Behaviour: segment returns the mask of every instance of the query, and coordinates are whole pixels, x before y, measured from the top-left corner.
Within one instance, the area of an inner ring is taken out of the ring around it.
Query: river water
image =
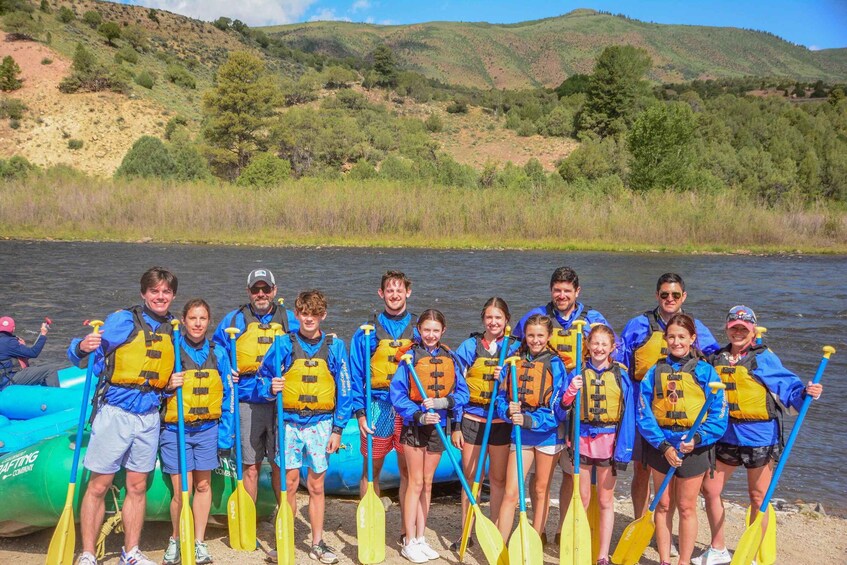
[[[480,327],[479,312],[485,299],[496,294],[506,299],[516,319],[532,307],[549,301],[549,275],[557,266],[570,265],[579,272],[582,289],[580,300],[602,312],[619,332],[628,319],[655,305],[655,281],[662,272],[677,271],[686,279],[688,295],[685,309],[703,321],[723,343],[722,322],[728,308],[741,302],[756,310],[760,323],[768,328],[767,341],[787,367],[808,381],[821,358],[821,345],[830,344],[840,350],[828,365],[823,398],[812,406],[775,496],[789,500],[820,501],[828,511],[847,515],[847,410],[847,259],[843,256],[747,256],[424,250],[420,249],[273,248],[132,244],[68,243],[1,241],[0,257],[4,278],[0,291],[0,314],[15,317],[19,335],[31,343],[45,315],[55,322],[40,361],[62,361],[70,338],[87,333],[81,322],[139,302],[139,277],[149,266],[162,265],[174,271],[180,280],[174,312],[190,297],[204,297],[212,306],[213,320],[247,300],[246,275],[253,268],[266,267],[274,271],[281,294],[292,307],[297,291],[319,287],[329,298],[329,312],[324,328],[348,341],[354,330],[382,306],[376,292],[382,273],[389,269],[402,270],[414,281],[410,309],[415,313],[434,306],[445,313],[448,326],[445,342],[454,346]],[[747,488],[740,472],[728,487],[728,497],[741,501]],[[620,494],[628,493],[628,472],[621,474]],[[786,436],[794,419],[786,418]]]

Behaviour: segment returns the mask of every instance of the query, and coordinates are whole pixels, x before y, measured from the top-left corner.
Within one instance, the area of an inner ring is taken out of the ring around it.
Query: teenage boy
[[[103,385],[98,391],[90,439],[83,464],[90,472],[90,478],[80,507],[80,524],[83,552],[76,565],[96,565],[95,542],[103,522],[105,510],[104,500],[112,485],[115,473],[122,467],[126,470],[126,497],[121,511],[124,530],[124,546],[121,552],[120,565],[159,565],[142,554],[138,546],[144,519],[148,473],[154,470],[158,453],[160,425],[159,407],[163,389],[167,386],[174,368],[174,348],[170,309],[178,285],[176,276],[161,267],[153,267],[143,274],[140,283],[143,304],[115,312],[107,317],[100,333],[72,340],[67,353],[69,360],[79,367],[94,363],[94,372],[101,377]]]
[[[681,312],[687,295],[682,277],[675,273],[665,273],[659,277],[656,286],[657,307],[631,319],[626,325],[621,336],[623,346],[619,351],[618,361],[626,366],[633,382],[638,383],[652,366],[667,356],[667,344],[664,334],[666,323],[674,314]],[[633,477],[631,487],[631,493],[635,517],[640,517],[648,506],[650,469],[640,463],[642,459],[642,438],[637,431],[633,449]],[[696,338],[694,346],[706,355],[710,355],[720,348],[713,335],[703,323],[695,318]]]
[[[256,374],[275,337],[270,323],[280,323],[286,332],[298,330],[298,322],[282,305],[276,302],[277,288],[273,273],[268,269],[254,269],[247,277],[247,290],[249,302],[226,314],[217,327],[213,337],[214,342],[226,349],[227,355],[231,356],[232,341],[225,330],[231,326],[240,329],[236,342],[238,375],[233,378],[238,394],[241,438],[243,482],[245,489],[255,502],[257,496],[259,474],[263,460],[267,457],[271,462],[271,476],[274,492],[279,492],[280,478],[280,469],[273,461],[272,454],[276,452],[275,437],[275,411],[273,402],[269,402],[260,392],[262,385]]]
[[[353,390],[352,409],[358,421],[361,438],[360,451],[363,457],[363,468],[359,494],[363,497],[367,489],[367,443],[366,434],[373,434],[373,458],[374,490],[380,495],[379,477],[386,457],[392,449],[396,450],[400,477],[400,500],[402,506],[408,479],[408,474],[400,439],[402,420],[396,413],[389,399],[389,385],[398,365],[395,356],[399,348],[407,348],[415,337],[415,316],[407,311],[407,301],[411,294],[412,281],[401,271],[387,271],[382,277],[377,293],[384,303],[384,311],[373,318],[370,325],[374,327],[370,336],[370,351],[365,351],[365,333],[359,328],[352,337],[350,349],[350,371]],[[367,427],[366,415],[365,382],[368,362],[371,369],[372,399],[370,407],[372,411],[371,429]]]
[[[352,396],[346,348],[342,340],[321,331],[320,324],[327,316],[327,299],[318,289],[301,292],[295,303],[295,315],[299,323],[299,330],[288,334],[282,341],[279,359],[274,348],[269,351],[259,370],[263,382],[270,382],[271,386],[262,391],[268,402],[275,402],[275,395],[282,392],[284,408],[284,454],[277,454],[277,464],[284,463],[288,503],[291,507],[293,514],[297,515],[296,494],[300,479],[300,469],[304,464],[308,466],[307,488],[309,493],[308,511],[312,534],[310,557],[326,564],[339,562],[334,550],[323,541],[323,533],[325,506],[324,481],[328,463],[328,455],[338,451],[342,433],[351,415]],[[282,367],[282,377],[276,378],[276,367]]]
[[[548,342],[549,346],[560,356],[568,371],[572,371],[576,365],[577,332],[571,329],[573,324],[578,319],[587,322],[583,328],[583,349],[587,348],[587,336],[593,323],[600,323],[611,327],[605,317],[598,311],[586,306],[577,300],[581,291],[578,275],[574,269],[567,266],[556,268],[551,277],[550,282],[551,300],[548,304],[534,308],[524,315],[513,330],[512,336],[522,340],[525,322],[531,315],[542,314],[551,318],[555,329]],[[562,457],[559,462],[564,472],[560,489],[560,519],[556,536],[557,544],[566,512],[567,501],[571,499],[573,487],[572,467],[568,458]],[[536,501],[537,496],[534,489],[530,489],[533,509],[542,501]],[[546,543],[546,534],[542,534],[542,540]],[[560,449],[564,446],[551,446]]]

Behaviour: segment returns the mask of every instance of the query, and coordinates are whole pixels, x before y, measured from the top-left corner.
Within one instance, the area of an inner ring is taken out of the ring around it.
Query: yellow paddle
[[[75,523],[73,507],[80,455],[87,412],[87,406],[90,401],[90,391],[93,377],[94,357],[93,351],[88,357],[87,362],[86,375],[75,443],[70,478],[63,511],[58,522],[49,546],[46,558],[46,565],[72,565],[75,548]],[[99,320],[91,320],[87,324],[92,327],[92,334],[98,334],[99,327],[104,323]]]
[[[526,511],[522,450],[522,441],[521,426],[513,425],[515,437],[515,452],[517,471],[517,477],[519,493],[519,519],[517,529],[510,538],[508,545],[508,553],[510,565],[542,564],[543,560],[543,545],[539,534],[532,526],[527,518]],[[520,358],[515,356],[507,359],[506,363],[511,364],[511,391],[513,402],[520,402],[518,391],[516,363]]]
[[[763,517],[767,512],[770,526],[771,520],[774,515],[770,506],[770,500],[776,489],[777,484],[798,435],[804,419],[813,399],[811,396],[806,396],[800,410],[771,481],[755,519],[750,523],[740,539],[730,565],[749,565],[756,557],[762,544],[763,538],[767,538],[768,534],[762,530]],[[812,383],[817,384],[821,380],[830,356],[836,352],[832,346],[823,346],[823,355]],[[770,547],[764,551],[765,556],[769,557]],[[775,546],[775,532],[773,536]]]
[[[357,508],[357,525],[358,561],[364,565],[369,565],[381,563],[385,560],[385,508],[375,492],[373,481],[373,434],[367,434],[367,464],[368,480],[367,489]],[[365,376],[366,394],[366,424],[369,429],[372,425],[372,400],[371,367],[369,359],[371,348],[371,333],[374,329],[373,325],[366,324],[359,327],[364,331],[364,344],[366,372]]]
[[[505,549],[505,545],[497,527],[482,512],[465,478],[459,463],[441,425],[437,423],[435,427],[445,448],[445,452],[448,456],[472,507],[475,517],[475,529],[478,541],[489,565],[508,565],[508,554]],[[426,392],[417,375],[409,353],[400,357],[407,365],[411,376],[423,399],[427,399]],[[429,412],[434,412],[431,408]]]
[[[480,486],[482,475],[486,460],[486,454],[494,412],[495,402],[499,386],[499,381],[494,381],[492,389],[486,423],[484,430],[474,481],[471,488],[475,497],[479,495]],[[462,535],[458,554],[460,562],[463,562],[473,524],[473,511],[469,504],[464,521]],[[511,328],[507,325],[505,330],[500,352],[499,365],[502,369],[505,363],[505,359],[509,348],[509,339]]]
[[[235,491],[228,497],[227,508],[227,515],[228,529],[231,547],[236,550],[247,551],[255,551],[257,546],[256,533],[256,512],[255,503],[243,485],[240,421],[238,383],[234,383],[234,390],[233,415],[235,434],[234,440],[236,455],[235,463],[237,482]],[[237,371],[236,335],[242,331],[234,327],[229,327],[224,331],[230,336],[231,344],[231,363],[233,370]]]
[[[676,467],[671,467],[660,487],[656,492],[648,510],[639,518],[630,523],[624,530],[612,556],[612,562],[618,565],[635,565],[640,559],[651,540],[655,531],[653,516],[655,510],[662,495],[668,486],[676,471]],[[708,386],[712,389],[707,396],[705,402],[692,427],[683,437],[682,442],[687,442],[692,438],[699,428],[708,412],[712,397],[718,390],[726,389],[726,385],[720,382],[710,382]],[[685,456],[679,453],[680,458]]]
[[[294,515],[287,497],[287,481],[283,470],[280,482],[281,487],[279,507],[275,521],[275,537],[278,563],[282,565],[295,565]],[[278,450],[280,459],[280,467],[284,470],[285,435],[283,392],[281,390],[276,396]],[[274,341],[275,361],[275,374],[276,378],[281,378],[281,357],[280,340],[284,334],[281,323],[271,323],[270,326],[275,335]]]
[[[179,464],[181,479],[181,507],[179,521],[179,540],[181,564],[186,565],[195,565],[195,544],[194,519],[189,497],[186,464],[186,452],[184,418],[183,391],[181,386],[176,389],[176,396],[178,412],[178,430]],[[173,328],[175,361],[175,372],[182,372],[181,351],[181,346],[179,342],[179,320],[171,320],[171,324]]]
[[[591,562],[595,564],[599,556],[599,539],[600,513],[597,490],[596,477],[596,467],[592,467],[591,476],[591,497],[587,511],[587,515],[591,534]]]
[[[580,494],[580,433],[581,411],[581,390],[578,389],[574,403],[573,434],[572,443],[574,454],[573,493],[562,526],[560,537],[560,564],[585,565],[591,565],[591,532],[586,512]],[[583,350],[582,345],[584,320],[576,320],[572,325],[577,332],[576,357],[576,373],[581,375],[582,369]]]

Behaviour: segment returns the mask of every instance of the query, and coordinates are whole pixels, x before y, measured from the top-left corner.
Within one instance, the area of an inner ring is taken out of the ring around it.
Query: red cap
[[[15,321],[11,317],[5,316],[0,318],[0,331],[10,333],[14,333],[15,327]]]

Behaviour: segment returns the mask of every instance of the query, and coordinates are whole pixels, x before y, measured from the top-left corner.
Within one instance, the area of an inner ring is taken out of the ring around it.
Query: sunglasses
[[[249,289],[251,294],[256,295],[262,293],[266,295],[272,294],[273,288],[268,286],[254,286]]]
[[[682,299],[681,298],[683,293],[679,292],[670,292],[664,291],[659,294],[660,298],[664,300],[665,300],[670,296],[674,297],[672,298],[676,300]]]
[[[755,324],[756,321],[752,314],[745,311],[739,311],[728,316],[727,321],[728,322],[739,320]]]
[[[677,381],[667,381],[667,392],[668,390],[667,398],[669,402],[673,405],[677,404],[678,399],[677,386]]]

